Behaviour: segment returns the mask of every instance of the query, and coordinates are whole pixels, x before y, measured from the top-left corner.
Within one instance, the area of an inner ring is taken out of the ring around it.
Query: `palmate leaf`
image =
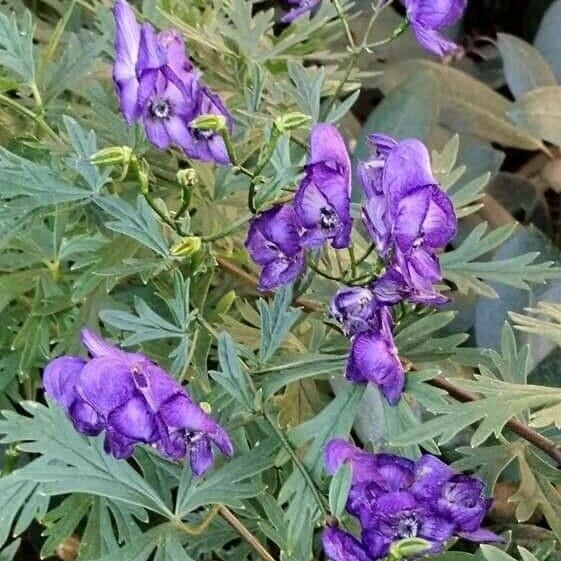
[[[518,288],[529,289],[529,283],[543,283],[548,280],[561,277],[561,267],[554,266],[553,262],[547,261],[540,263],[535,263],[540,253],[532,252],[511,258],[495,261],[477,261],[482,257],[496,249],[509,239],[516,228],[516,224],[506,225],[487,233],[487,222],[477,225],[459,247],[452,251],[444,253],[440,259],[443,271],[444,277],[455,284],[460,293],[466,294],[471,290],[480,295],[493,298],[497,298],[497,293],[486,281],[491,281]]]
[[[26,83],[31,83],[35,77],[35,65],[33,51],[33,28],[32,15],[30,11],[26,10],[19,25],[14,14],[0,13],[0,65],[5,67],[15,73]]]
[[[510,313],[510,317],[514,323],[517,330],[542,336],[561,346],[561,305],[553,302],[539,302],[536,308],[526,308],[526,314]]]

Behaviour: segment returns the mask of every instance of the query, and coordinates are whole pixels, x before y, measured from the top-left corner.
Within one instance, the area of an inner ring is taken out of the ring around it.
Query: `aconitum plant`
[[[466,1],[377,0],[179,1],[82,0],[75,2],[14,3],[14,12],[0,14],[0,59],[3,64],[0,107],[5,145],[1,150],[0,277],[0,560],[58,557],[88,561],[397,561],[436,558],[441,561],[551,561],[560,532],[560,391],[549,386],[539,364],[546,345],[540,334],[559,344],[560,306],[545,302],[522,313],[527,302],[550,298],[561,272],[556,251],[533,229],[509,219],[520,198],[496,195],[526,150],[534,158],[524,170],[525,189],[530,168],[554,174],[559,136],[531,103],[543,94],[553,115],[559,87],[553,71],[531,46],[502,33],[497,40],[515,105],[487,84],[503,85],[495,63],[491,77],[480,65],[478,43],[462,26]],[[485,190],[510,148],[509,171]],[[533,362],[528,343],[542,354]],[[376,99],[368,119],[363,110]]]

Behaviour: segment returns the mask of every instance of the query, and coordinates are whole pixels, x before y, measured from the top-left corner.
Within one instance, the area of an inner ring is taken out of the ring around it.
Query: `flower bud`
[[[131,148],[127,146],[112,146],[98,151],[90,157],[90,161],[93,165],[100,166],[106,166],[119,165],[128,166],[134,153]]]
[[[178,240],[171,246],[170,251],[173,256],[179,257],[183,257],[192,255],[196,253],[200,250],[202,243],[201,238],[197,236],[188,236]]]
[[[274,121],[274,125],[277,130],[282,133],[295,129],[300,128],[308,124],[311,120],[311,116],[298,112],[293,112],[277,117]]]
[[[425,552],[432,547],[428,541],[421,538],[407,538],[396,542],[391,545],[389,559],[407,559]]]
[[[194,187],[198,184],[199,180],[197,173],[193,168],[188,168],[177,171],[176,178],[180,185],[187,188]]]
[[[208,114],[204,114],[190,122],[190,126],[193,128],[206,131],[218,132],[223,131],[227,129],[227,122],[226,118],[222,115]]]

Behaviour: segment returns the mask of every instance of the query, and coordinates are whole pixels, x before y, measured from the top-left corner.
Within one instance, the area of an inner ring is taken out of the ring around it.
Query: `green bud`
[[[142,193],[149,193],[149,174],[150,170],[148,162],[144,159],[138,161],[137,158],[133,158],[131,162],[131,168],[133,168],[139,181],[140,189]]]
[[[201,238],[197,236],[188,236],[178,240],[171,246],[170,251],[173,256],[179,257],[183,257],[192,255],[196,253],[201,249],[202,243]]]
[[[93,165],[100,166],[106,166],[119,165],[128,166],[131,160],[133,153],[132,149],[127,146],[113,146],[98,151],[90,157],[90,161]]]
[[[299,112],[293,112],[277,117],[274,122],[274,125],[277,130],[282,133],[302,127],[308,124],[312,120],[310,116]]]
[[[209,131],[218,132],[226,130],[227,123],[226,119],[223,115],[205,114],[192,121],[190,124],[191,127],[196,129]]]
[[[427,551],[432,545],[426,540],[419,538],[407,538],[393,543],[390,548],[389,559],[394,559],[396,560],[409,558],[420,554]]]
[[[199,180],[196,171],[192,168],[183,169],[178,171],[176,175],[176,180],[177,178],[178,183],[184,187],[193,187],[197,186]]]

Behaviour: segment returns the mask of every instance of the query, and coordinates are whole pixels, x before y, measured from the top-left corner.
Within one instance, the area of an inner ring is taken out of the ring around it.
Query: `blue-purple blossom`
[[[467,6],[467,0],[403,0],[406,10],[408,20],[419,43],[431,53],[441,57],[459,51],[458,45],[443,36],[440,32],[456,23],[461,17]]]
[[[363,383],[370,382],[378,386],[390,405],[395,405],[401,397],[405,386],[405,372],[398,355],[398,351],[393,338],[391,314],[387,308],[382,308],[379,317],[379,327],[358,333],[351,340],[351,346],[346,369],[346,378],[354,382]]]
[[[294,208],[304,230],[302,237],[302,245],[307,248],[318,248],[328,241],[337,249],[348,247],[352,228],[352,221],[350,213],[351,183],[351,166],[349,156],[343,139],[337,129],[332,125],[321,123],[313,128],[310,139],[310,154],[306,167],[306,174],[299,187],[294,199]]]
[[[387,267],[386,271],[372,288],[379,302],[388,305],[407,299],[415,303],[435,305],[444,303],[448,300],[436,292],[433,286],[443,280],[437,252],[455,237],[457,229],[457,221],[451,200],[440,187],[432,173],[428,150],[421,142],[411,139],[398,142],[384,135],[372,135],[368,138],[373,148],[371,160],[359,164],[359,174],[365,194],[363,206],[363,221]]]
[[[332,299],[329,312],[331,317],[340,324],[344,332],[347,336],[351,337],[360,332],[366,331],[370,329],[379,329],[380,325],[379,312],[379,307],[374,293],[368,287],[345,287],[337,292]]]
[[[281,18],[281,21],[285,23],[289,23],[300,17],[306,13],[312,10],[321,3],[321,0],[286,0],[288,4],[292,5],[291,9]]]
[[[127,123],[132,124],[140,120],[143,124],[149,141],[158,149],[164,150],[173,145],[181,147],[189,157],[205,161],[214,161],[221,164],[229,164],[229,159],[224,142],[220,134],[213,132],[204,132],[194,129],[190,124],[198,117],[205,114],[223,115],[226,119],[228,130],[232,130],[232,118],[221,99],[202,83],[200,74],[189,60],[183,40],[175,30],[167,30],[157,33],[149,23],[139,24],[126,0],[116,0],[114,7],[116,29],[113,77],[116,85],[121,111]]]
[[[478,542],[492,542],[501,541],[501,537],[480,526],[491,505],[491,499],[486,497],[483,483],[477,478],[460,474],[433,456],[424,455],[415,462],[399,456],[388,454],[370,454],[341,439],[334,439],[327,444],[325,455],[326,469],[331,474],[335,474],[342,464],[349,463],[352,469],[352,481],[347,506],[348,512],[360,520],[361,540],[336,528],[328,528],[322,537],[325,554],[330,561],[367,560],[373,561],[387,556],[393,542],[408,538],[422,538],[430,543],[429,553],[436,553],[442,550],[449,539],[455,536]]]
[[[91,436],[105,432],[104,450],[117,458],[122,459],[130,457],[138,444],[149,444],[170,459],[180,460],[188,456],[194,475],[203,475],[213,464],[213,444],[224,454],[230,457],[233,453],[233,446],[226,431],[191,398],[187,391],[162,369],[142,354],[126,352],[110,344],[89,330],[83,329],[82,341],[91,355],[90,360],[69,356],[62,356],[50,362],[44,371],[43,380],[46,394],[64,410],[80,433]]]
[[[258,288],[263,291],[271,290],[278,287],[295,281],[303,271],[305,266],[305,257],[301,242],[297,217],[293,207],[289,205],[278,205],[260,214],[252,220],[245,245],[253,261],[262,267]]]

